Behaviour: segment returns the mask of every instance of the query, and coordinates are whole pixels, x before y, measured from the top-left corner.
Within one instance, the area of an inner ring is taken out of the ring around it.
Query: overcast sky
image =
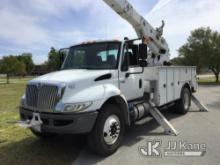
[[[16,54],[20,54],[23,52],[31,52],[33,55],[34,62],[38,64],[44,62],[47,58],[47,54],[51,46],[57,48],[67,47],[71,45],[85,41],[97,39],[123,39],[124,35],[131,38],[137,36],[130,25],[116,14],[101,0],[16,0],[0,0],[0,59],[3,55]],[[193,29],[203,26],[210,26],[212,29],[220,31],[220,0],[130,0],[134,7],[155,27],[159,26],[161,24],[161,20],[164,19],[166,23],[164,31],[164,35],[170,47],[172,57],[177,56],[177,49],[186,42],[187,37]]]

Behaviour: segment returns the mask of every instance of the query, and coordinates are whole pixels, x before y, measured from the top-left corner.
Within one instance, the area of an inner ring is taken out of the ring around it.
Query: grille
[[[43,84],[39,85],[28,85],[26,89],[26,103],[28,107],[30,107],[38,109],[42,111],[52,110],[56,104],[58,100],[58,95],[59,89],[57,86],[53,85],[50,85]]]

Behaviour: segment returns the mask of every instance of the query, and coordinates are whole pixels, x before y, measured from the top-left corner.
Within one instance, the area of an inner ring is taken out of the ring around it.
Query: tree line
[[[7,83],[9,83],[9,78],[11,75],[15,75],[24,76],[31,73],[32,72],[34,68],[34,64],[32,58],[32,54],[30,53],[23,53],[23,54],[16,56],[12,55],[6,56],[5,55],[1,61],[0,59],[0,73],[8,75],[7,76]]]
[[[43,74],[54,71],[59,70],[60,66],[60,57],[58,51],[53,47],[52,46],[48,54],[48,60],[43,64],[39,65],[35,65],[33,61],[32,54],[30,53],[23,53],[20,55],[13,55],[3,56],[2,60],[1,58],[0,61],[0,74],[6,74],[7,79],[7,83],[9,83],[9,78],[12,76],[23,76],[37,74]],[[41,72],[37,72],[39,71],[37,70],[41,70]]]

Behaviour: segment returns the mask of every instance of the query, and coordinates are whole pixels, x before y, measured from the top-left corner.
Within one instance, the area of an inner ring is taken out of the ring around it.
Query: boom
[[[108,5],[123,18],[129,22],[133,27],[135,30],[138,37],[144,40],[144,41],[148,46],[150,50],[151,55],[148,59],[148,63],[152,66],[157,65],[163,65],[169,62],[169,56],[170,56],[168,44],[162,36],[163,32],[164,23],[162,20],[162,26],[158,28],[155,30],[145,19],[145,18],[138,14],[132,6],[127,0],[102,0]]]

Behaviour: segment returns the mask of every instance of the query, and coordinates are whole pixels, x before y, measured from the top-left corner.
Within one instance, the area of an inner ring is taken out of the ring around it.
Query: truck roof
[[[123,42],[120,40],[114,39],[112,40],[98,40],[88,41],[76,44],[69,46],[71,47],[81,45],[85,45],[89,44],[100,43],[113,42]]]

